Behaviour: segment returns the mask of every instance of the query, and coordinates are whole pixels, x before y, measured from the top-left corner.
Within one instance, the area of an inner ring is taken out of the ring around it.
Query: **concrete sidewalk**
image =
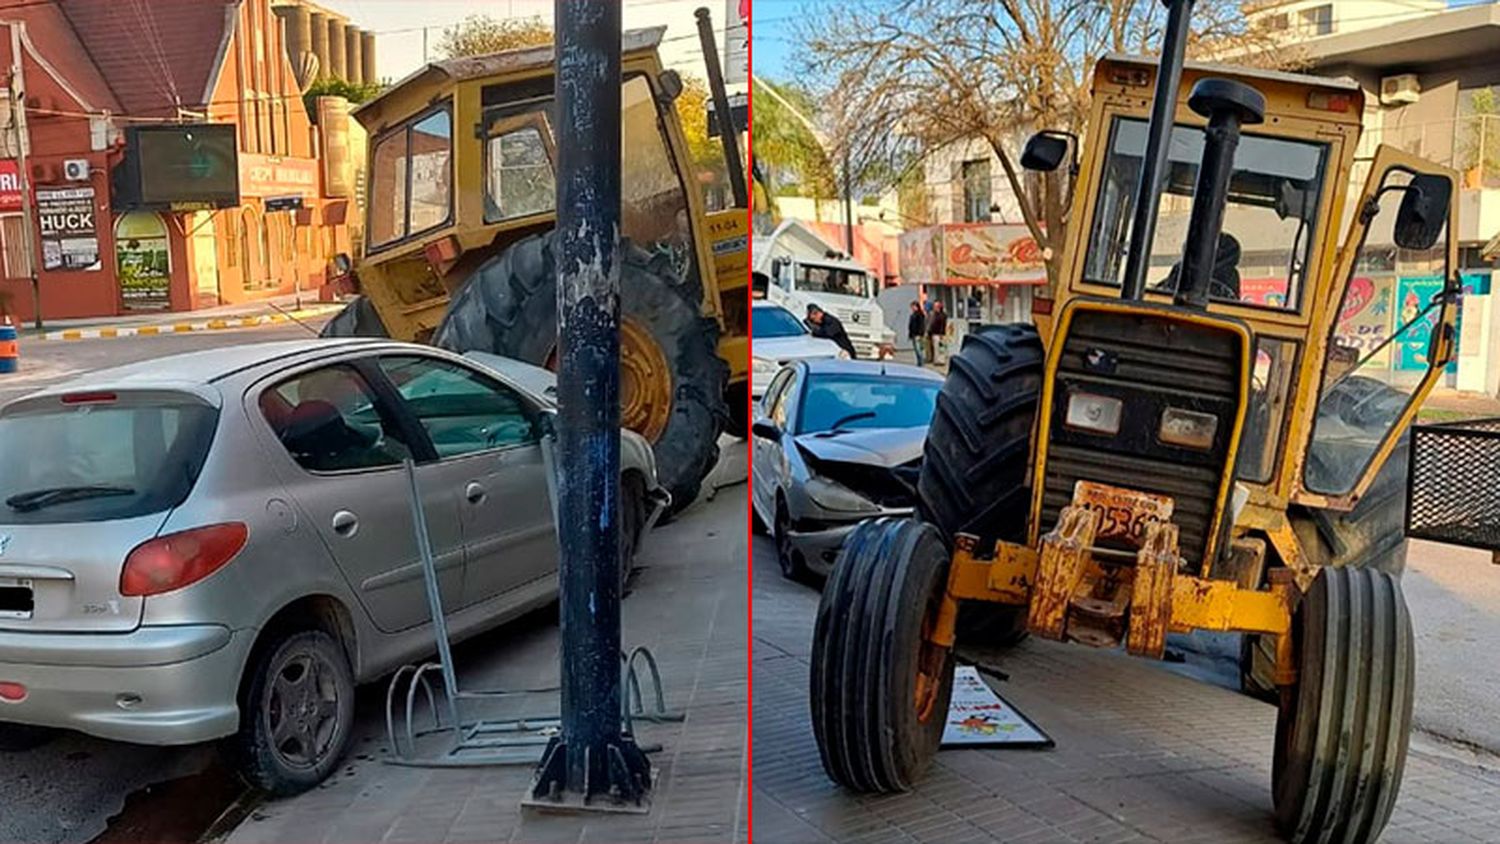
[[[1010,674],[1010,681],[991,685],[1056,740],[1056,749],[1046,750],[942,750],[925,780],[911,793],[888,796],[859,796],[833,785],[822,769],[808,716],[807,671],[818,592],[780,578],[769,541],[757,536],[754,545],[754,838],[766,842],[1046,842],[1073,841],[1270,842],[1279,840],[1272,821],[1270,783],[1275,708],[1230,691],[1163,671],[1159,664],[1119,654],[1031,639],[1006,654],[973,652],[963,656]],[[1413,741],[1401,794],[1382,842],[1500,842],[1500,770],[1494,757],[1470,757],[1418,737]],[[1492,717],[1492,711],[1470,713],[1475,718]]]
[[[633,591],[623,603],[625,648],[646,644],[659,660],[669,709],[687,711],[683,724],[637,725],[641,744],[660,743],[664,750],[651,756],[658,776],[651,811],[645,815],[586,814],[562,815],[522,810],[519,804],[532,778],[534,765],[465,769],[424,769],[384,765],[383,683],[362,696],[359,733],[351,760],[327,784],[299,797],[262,806],[226,838],[229,844],[415,842],[737,842],[746,840],[748,824],[747,669],[746,519],[745,488],[739,484],[698,502],[672,523],[651,532],[643,549]],[[468,689],[555,687],[559,666],[555,609],[472,640],[455,649],[461,687]],[[744,444],[726,441],[720,477],[743,476]],[[557,711],[556,694],[536,696],[524,709],[532,713]]]
[[[28,327],[21,327],[23,340],[74,340],[119,338],[246,328],[316,319],[330,316],[343,308],[343,304],[318,302],[314,294],[302,294],[300,308],[296,295],[285,295],[257,301],[185,312],[155,313],[99,318],[49,320],[45,325],[46,331],[40,335]]]

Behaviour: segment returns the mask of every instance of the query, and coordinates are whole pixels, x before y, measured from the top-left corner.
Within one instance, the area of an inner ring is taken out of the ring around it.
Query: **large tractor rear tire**
[[[1044,349],[1034,325],[1009,324],[987,327],[965,336],[960,352],[952,358],[928,434],[918,486],[920,514],[940,529],[949,545],[959,532],[979,535],[982,545],[997,540],[1024,542],[1031,500],[1027,479],[1032,454],[1030,443],[1043,381]],[[1025,638],[1025,608],[971,602],[960,609],[958,636],[965,643],[1007,648]]]
[[[916,520],[882,518],[861,523],[847,540],[820,599],[811,654],[810,698],[814,732],[824,768],[833,781],[853,790],[870,794],[908,791],[930,764],[939,747],[951,696],[954,665],[952,651],[926,641],[945,589],[949,557],[937,529]]]
[[[626,244],[622,249],[621,304],[622,423],[652,441],[660,483],[672,494],[671,515],[692,504],[719,455],[717,440],[729,417],[724,397],[729,367],[717,355],[718,323],[701,315],[701,291],[695,299],[692,291],[663,277],[644,254]],[[522,239],[483,265],[453,298],[433,337],[434,345],[454,351],[485,351],[556,369],[556,277],[548,234]]]
[[[374,306],[366,296],[359,295],[352,298],[344,308],[326,323],[319,333],[319,337],[359,337],[388,338],[389,333]]]
[[[1373,569],[1322,569],[1293,616],[1293,632],[1298,674],[1297,684],[1284,689],[1278,716],[1273,763],[1273,799],[1278,826],[1291,842],[1375,841],[1388,820],[1402,780],[1411,724],[1415,649],[1410,619],[1398,579]]]

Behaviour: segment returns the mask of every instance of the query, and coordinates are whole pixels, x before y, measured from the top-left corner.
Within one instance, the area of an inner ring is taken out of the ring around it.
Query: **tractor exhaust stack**
[[[1204,132],[1204,147],[1190,215],[1179,280],[1174,298],[1175,305],[1204,310],[1208,305],[1213,270],[1223,224],[1229,184],[1242,124],[1258,124],[1264,120],[1265,98],[1253,87],[1227,79],[1203,78],[1195,84],[1189,99],[1189,107],[1209,120]]]

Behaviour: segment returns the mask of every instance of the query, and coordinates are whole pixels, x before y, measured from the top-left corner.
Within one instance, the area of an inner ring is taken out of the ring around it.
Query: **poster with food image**
[[[944,235],[944,267],[948,284],[976,284],[996,281],[1040,284],[1045,282],[1045,266],[1042,251],[1026,227],[1018,225],[985,225],[947,226]]]
[[[1344,297],[1335,336],[1341,345],[1353,349],[1361,361],[1373,353],[1366,367],[1389,367],[1392,353],[1391,345],[1382,346],[1388,339],[1392,330],[1392,304],[1396,279],[1392,276],[1359,276],[1352,279]]]

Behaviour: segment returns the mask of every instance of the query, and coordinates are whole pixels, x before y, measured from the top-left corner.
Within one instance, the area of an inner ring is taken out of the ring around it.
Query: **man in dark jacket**
[[[911,341],[916,358],[916,366],[923,366],[923,348],[925,344],[926,326],[926,317],[920,304],[914,300],[910,307],[911,312],[908,321],[908,336]]]
[[[939,338],[946,337],[948,317],[942,302],[939,301],[935,303],[927,324],[928,334],[928,355],[930,360],[937,364]]]
[[[836,317],[823,311],[817,304],[808,304],[806,323],[812,336],[831,340],[848,354],[850,359],[857,359],[857,353],[840,320]]]

